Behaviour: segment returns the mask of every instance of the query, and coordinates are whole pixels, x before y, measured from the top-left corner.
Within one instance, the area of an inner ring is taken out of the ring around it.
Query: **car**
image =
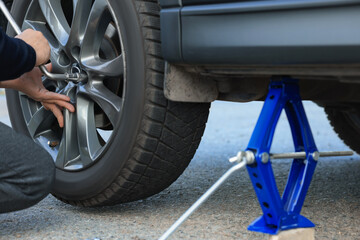
[[[143,199],[164,190],[181,175],[193,157],[200,142],[205,128],[211,102],[218,100],[241,102],[264,100],[271,80],[275,80],[280,76],[287,76],[298,79],[303,99],[311,100],[324,107],[330,121],[338,135],[353,149],[360,152],[360,147],[356,140],[360,133],[359,96],[360,31],[358,27],[360,0],[264,0],[260,1],[220,0],[75,0],[15,0],[6,2],[12,5],[12,14],[23,29],[30,28],[41,31],[49,41],[52,50],[51,57],[53,72],[60,73],[80,71],[88,75],[84,81],[56,81],[44,78],[43,83],[47,89],[70,96],[76,108],[75,114],[64,110],[65,126],[62,130],[56,122],[56,118],[39,103],[14,90],[7,90],[6,95],[11,122],[14,129],[28,135],[50,153],[56,165],[56,178],[52,195],[69,204],[88,207],[110,205]],[[14,32],[9,26],[7,33],[14,36]]]

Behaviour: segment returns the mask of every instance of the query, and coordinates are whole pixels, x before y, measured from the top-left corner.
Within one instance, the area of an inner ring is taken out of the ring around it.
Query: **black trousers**
[[[13,129],[0,122],[0,213],[10,212],[27,208],[37,203],[49,194],[53,185],[55,173],[55,168],[53,160],[49,154],[42,148],[36,144],[33,140],[28,137],[15,132]]]

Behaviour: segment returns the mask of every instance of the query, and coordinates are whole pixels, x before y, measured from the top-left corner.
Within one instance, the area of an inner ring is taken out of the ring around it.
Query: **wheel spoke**
[[[82,65],[89,71],[94,72],[100,75],[112,77],[122,76],[124,71],[124,68],[122,55],[119,56],[111,60],[107,60],[101,59],[97,57],[88,58],[82,61]]]
[[[70,28],[64,14],[63,9],[62,11],[61,1],[57,0],[41,0],[40,2],[39,0],[40,7],[45,18],[51,30],[52,30],[55,37],[62,46],[66,46],[65,45],[68,40],[70,31]]]
[[[106,31],[109,24],[111,20],[111,16],[107,8],[107,2],[102,0],[95,0],[91,10],[85,30],[82,44],[81,53],[81,59],[84,60],[88,59],[97,58],[99,55],[100,48]]]
[[[91,9],[92,2],[88,0],[73,0],[73,6],[74,10],[72,24],[68,42],[66,46],[70,49],[75,46],[79,47],[84,36],[85,29],[88,21],[89,16]]]
[[[87,96],[91,99],[98,104],[105,114],[106,114],[113,126],[116,126],[116,124],[120,117],[121,106],[122,104],[122,99],[118,96],[112,92],[100,81],[92,81],[90,84],[90,82],[84,86],[80,87],[78,92]]]
[[[88,71],[97,73],[97,74],[101,75],[114,77],[123,75],[124,67],[122,55],[116,57],[112,59],[104,59],[100,58],[99,54],[102,43],[106,32],[112,19],[110,14],[107,10],[107,6],[105,1],[96,0],[91,10],[88,22],[85,30],[80,57],[81,63]]]
[[[62,168],[68,167],[71,163],[77,161],[79,158],[79,150],[77,138],[77,115],[68,111],[66,108],[63,112],[65,125],[64,125],[61,142],[59,148],[58,155],[55,163],[57,167]],[[63,93],[68,96],[72,99],[75,97],[76,89],[73,84],[69,84],[69,86],[63,90]]]
[[[51,47],[52,48],[57,49],[58,47],[58,43],[57,41],[52,34],[48,29],[46,26],[46,23],[38,21],[25,20],[23,24],[23,29],[31,28],[31,29],[42,32],[42,33],[44,36],[48,41]]]
[[[51,33],[43,22],[26,20],[23,24],[23,29],[29,28],[42,32],[44,36],[48,41],[51,48],[51,54],[50,58],[53,65],[53,70],[58,70],[62,68],[58,63],[59,61],[59,56],[58,52],[59,50],[59,46],[58,42],[54,37],[52,33]]]
[[[59,148],[58,155],[56,160],[55,163],[57,167],[62,168],[69,166],[69,163],[76,161],[79,157],[79,151],[77,137],[76,115],[73,113],[71,113],[67,110],[64,111],[64,116],[65,124],[63,130],[63,132],[61,142]]]
[[[73,17],[75,15],[76,9],[77,4],[79,0],[72,0],[73,4]]]
[[[52,112],[47,110],[43,107],[41,107],[31,118],[27,125],[30,134],[32,138],[36,138],[37,135],[43,131],[50,129],[51,125],[55,121],[55,117],[52,113]]]
[[[96,129],[95,121],[94,106],[94,102],[90,101],[85,98],[80,96],[77,100],[77,131],[78,140],[81,159],[82,164],[85,166],[89,164],[94,161],[98,152],[102,147],[99,141]]]

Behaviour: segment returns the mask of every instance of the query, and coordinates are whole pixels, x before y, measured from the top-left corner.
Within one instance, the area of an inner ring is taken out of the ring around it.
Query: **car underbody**
[[[266,96],[270,80],[275,79],[280,76],[290,76],[299,80],[301,95],[304,100],[312,100],[323,106],[328,105],[344,104],[345,103],[354,104],[360,101],[360,96],[357,94],[360,89],[359,72],[360,66],[355,65],[351,66],[346,65],[328,65],[316,66],[312,65],[282,66],[238,66],[234,67],[230,66],[201,66],[177,65],[167,64],[165,80],[165,96],[172,101],[209,102],[216,100],[220,100],[240,102],[245,102],[263,100]]]
[[[164,58],[168,60],[165,81],[165,95],[170,99],[176,101],[207,101],[220,100],[244,102],[264,99],[270,79],[279,76],[291,76],[299,80],[303,99],[315,101],[323,106],[358,102],[360,99],[357,95],[360,72],[360,53],[358,22],[359,1],[337,1],[330,0],[300,1],[183,1],[181,5],[175,1],[160,1],[163,7],[161,14],[162,28],[165,32],[162,36]],[[170,74],[176,70],[177,74]],[[208,89],[203,88],[208,84]]]

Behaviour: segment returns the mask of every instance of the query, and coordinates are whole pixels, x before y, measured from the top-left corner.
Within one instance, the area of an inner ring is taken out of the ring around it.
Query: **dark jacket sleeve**
[[[36,53],[34,49],[23,41],[19,39],[8,37],[0,27],[0,81],[14,79],[31,70],[34,68],[36,61]]]

